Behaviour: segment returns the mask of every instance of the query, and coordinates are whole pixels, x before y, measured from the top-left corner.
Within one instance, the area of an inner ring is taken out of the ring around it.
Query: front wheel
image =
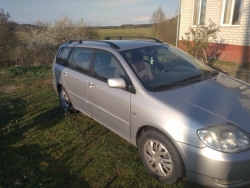
[[[185,173],[184,170],[184,166],[181,158],[176,148],[166,136],[160,132],[156,130],[150,130],[143,133],[139,140],[139,150],[142,161],[147,170],[151,174],[157,179],[163,183],[169,185],[176,183],[183,177]]]
[[[61,87],[59,91],[59,98],[60,104],[65,114],[67,115],[73,112],[74,110],[74,109],[67,93],[67,92],[64,87]]]

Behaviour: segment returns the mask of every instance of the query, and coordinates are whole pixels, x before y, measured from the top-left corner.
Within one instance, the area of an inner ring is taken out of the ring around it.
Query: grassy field
[[[121,28],[119,29],[101,29],[99,30],[101,38],[102,39],[103,39],[108,36],[140,36],[155,37],[152,35],[151,28]]]
[[[0,181],[0,187],[88,187],[92,188],[121,187],[158,187],[168,187],[160,183],[148,174],[143,166],[136,148],[110,131],[84,115],[80,113],[76,113],[69,116],[64,116],[59,104],[57,96],[53,90],[51,82],[51,66],[35,67],[37,66],[21,67],[16,66],[8,71],[0,71]],[[202,187],[201,186],[188,183],[185,179],[175,185],[169,187]]]

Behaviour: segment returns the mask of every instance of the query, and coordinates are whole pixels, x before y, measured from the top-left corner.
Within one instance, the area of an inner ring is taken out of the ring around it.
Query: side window
[[[242,4],[242,0],[223,0],[222,14],[221,19],[222,17],[221,24],[224,25],[238,25],[240,24],[241,8]]]
[[[93,50],[82,48],[74,48],[74,49],[70,57],[69,62],[69,67],[73,68],[74,69],[78,70],[82,72],[88,72],[90,65],[91,59],[93,54]]]
[[[69,54],[71,50],[71,48],[65,47],[66,48],[61,48],[57,56],[56,61],[58,63],[63,64],[61,65],[66,65],[67,63],[67,59]]]
[[[123,69],[117,60],[111,53],[100,51],[98,51],[96,55],[95,63],[94,68],[94,77],[105,81],[109,78],[112,78],[125,77],[125,73]]]
[[[194,0],[193,16],[193,20],[192,25],[196,26],[197,25],[204,25],[205,23],[206,6],[206,4],[207,0]]]

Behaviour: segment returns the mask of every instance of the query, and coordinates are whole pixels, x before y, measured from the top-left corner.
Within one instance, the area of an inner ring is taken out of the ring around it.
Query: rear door
[[[110,88],[107,84],[107,78],[128,77],[122,66],[114,55],[108,52],[102,51],[97,51],[93,69],[93,75],[88,79],[89,95],[88,97],[90,106],[90,112],[94,119],[98,121],[106,126],[124,138],[128,140],[130,139],[130,101],[131,93],[124,89]]]
[[[94,51],[91,49],[84,48],[80,47],[76,47],[71,54],[68,63],[68,65],[63,71],[64,84],[69,96],[72,103],[75,108],[89,115],[90,115],[89,109],[88,98],[88,90],[89,70],[90,64]]]

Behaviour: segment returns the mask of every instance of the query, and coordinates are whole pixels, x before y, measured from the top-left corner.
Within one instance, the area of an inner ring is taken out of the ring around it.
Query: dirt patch
[[[41,85],[46,86],[44,85],[48,86],[46,85],[52,85],[52,79],[47,79],[45,80],[37,80],[33,83],[36,85]]]
[[[21,86],[7,85],[9,86],[4,86],[0,87],[0,92],[5,93],[11,93],[20,87]]]
[[[52,80],[50,79],[46,79],[48,80],[44,80],[43,83],[48,85],[52,85]]]

